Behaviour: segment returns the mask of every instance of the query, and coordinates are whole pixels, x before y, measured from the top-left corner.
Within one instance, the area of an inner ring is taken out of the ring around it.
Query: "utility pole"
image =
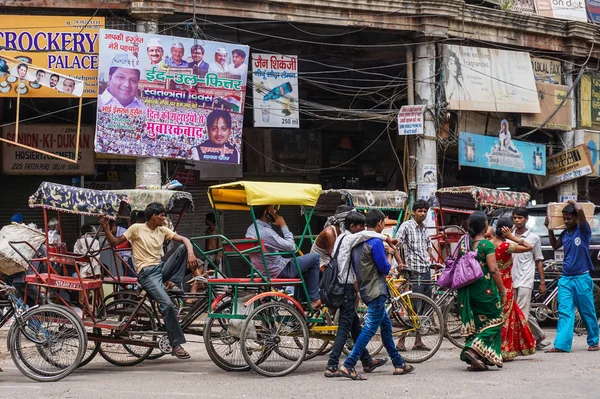
[[[577,200],[578,190],[577,178],[573,180],[569,181],[562,184],[557,187],[557,199],[561,202],[565,202],[570,199],[574,199]],[[561,133],[562,138],[563,150],[566,151],[574,147],[576,143],[576,132],[573,130]],[[572,90],[570,95],[571,99],[571,127],[574,129],[577,125],[577,105],[573,94],[576,90]],[[565,63],[565,70],[570,72],[566,76],[566,83],[570,90],[573,85],[573,64],[569,62],[570,63]],[[583,137],[583,132],[577,135]]]

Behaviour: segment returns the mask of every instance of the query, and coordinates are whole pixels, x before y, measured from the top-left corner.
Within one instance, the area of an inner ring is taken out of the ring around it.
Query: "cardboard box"
[[[548,204],[547,209],[547,215],[549,219],[549,229],[563,229],[565,228],[562,211],[567,204],[568,203],[558,203],[554,202]],[[588,222],[592,225],[594,214],[595,205],[590,202],[583,202],[579,204],[583,207]]]

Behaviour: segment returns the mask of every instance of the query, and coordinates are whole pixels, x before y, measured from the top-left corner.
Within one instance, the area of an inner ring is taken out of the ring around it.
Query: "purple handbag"
[[[469,238],[466,234],[458,245],[451,257],[447,258],[445,262],[445,267],[438,279],[437,283],[439,287],[446,289],[459,289],[471,284],[483,276],[483,270],[477,258],[477,252],[470,249]],[[465,244],[464,254],[458,258],[458,251],[463,241]]]

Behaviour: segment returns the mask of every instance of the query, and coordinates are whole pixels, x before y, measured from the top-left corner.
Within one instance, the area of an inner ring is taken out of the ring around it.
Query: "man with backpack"
[[[361,332],[361,323],[356,311],[356,303],[357,301],[354,274],[350,267],[346,267],[345,270],[340,270],[340,274],[343,275],[344,280],[340,282],[343,287],[343,291],[344,299],[339,311],[338,331],[329,358],[325,373],[325,377],[339,377],[340,375],[338,367],[339,363],[339,358],[349,335],[356,341]],[[345,231],[337,239],[334,245],[334,252],[333,257],[337,259],[340,266],[343,257],[340,250],[345,241],[349,243],[354,239],[359,238],[360,234],[355,234],[363,231],[365,227],[365,216],[359,212],[351,211],[345,217],[344,223]],[[361,354],[360,359],[363,365],[363,370],[368,373],[374,370],[387,362],[388,358],[378,359],[373,359],[366,348]],[[369,239],[366,235],[364,239]]]

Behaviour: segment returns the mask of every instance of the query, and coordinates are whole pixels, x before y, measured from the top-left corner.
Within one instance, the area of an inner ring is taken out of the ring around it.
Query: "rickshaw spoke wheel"
[[[271,377],[283,376],[295,371],[305,358],[309,343],[309,334],[305,319],[293,306],[283,302],[274,301],[262,304],[257,307],[251,312],[242,325],[241,344],[241,351],[248,365],[258,373],[264,376]]]
[[[317,327],[328,326],[333,325],[333,321],[331,316],[329,312],[325,309],[322,313],[323,320],[323,324],[313,324],[309,326],[309,342],[306,356],[304,360],[309,360],[313,358],[322,354],[326,349],[331,341],[324,339],[312,337],[312,328]],[[302,344],[300,339],[298,337],[294,337],[294,341],[298,346],[300,348]],[[332,333],[332,337],[336,336]]]
[[[118,339],[124,339],[143,340],[156,342],[159,338],[154,334],[156,331],[156,322],[151,311],[146,306],[142,306],[135,315],[133,313],[139,302],[126,299],[119,299],[113,301],[106,306],[106,320],[110,322],[115,322],[128,323],[127,328],[120,334],[116,336],[116,330],[111,331],[111,336]],[[120,366],[131,366],[139,363],[146,359],[154,348],[145,346],[117,343],[101,342],[99,351],[101,356],[110,363]]]
[[[243,320],[232,319],[213,317],[208,317],[205,322],[203,333],[204,340],[208,355],[217,366],[226,371],[246,371],[250,370],[241,352],[240,339],[241,327]],[[231,314],[231,304],[229,300],[228,301],[219,303],[212,313],[223,314]]]
[[[27,377],[37,381],[46,382],[58,381],[71,373],[79,364],[85,353],[87,342],[87,338],[81,321],[77,315],[66,308],[49,305],[45,305],[27,312],[23,315],[22,324],[16,322],[12,325],[8,336],[9,348],[14,362],[18,369]]]
[[[459,348],[464,348],[465,344],[465,338],[461,334],[461,328],[462,324],[461,320],[460,311],[458,307],[457,302],[454,296],[447,304],[444,309],[443,315],[445,326],[444,334],[452,344]]]
[[[100,343],[96,341],[88,340],[88,344],[83,358],[78,367],[83,367],[92,361],[98,353],[100,348]],[[101,335],[101,330],[98,328],[94,328],[86,327],[87,332],[92,332],[97,335]]]

